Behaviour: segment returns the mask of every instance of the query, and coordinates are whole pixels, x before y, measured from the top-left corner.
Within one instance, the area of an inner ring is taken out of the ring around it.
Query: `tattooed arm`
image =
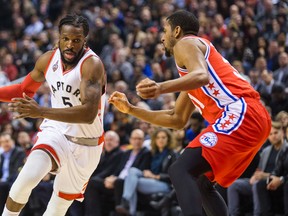
[[[81,101],[81,105],[65,108],[53,108],[41,107],[31,98],[24,94],[24,98],[19,98],[13,99],[12,103],[9,104],[10,110],[18,112],[19,114],[18,118],[23,118],[27,117],[36,118],[45,118],[58,121],[72,123],[92,123],[97,115],[98,110],[98,106],[106,80],[103,66],[100,60],[95,57],[90,57],[83,63],[82,68],[82,74],[80,86]]]

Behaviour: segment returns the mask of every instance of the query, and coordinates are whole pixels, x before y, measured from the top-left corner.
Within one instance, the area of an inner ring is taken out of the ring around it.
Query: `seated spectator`
[[[92,175],[89,181],[84,195],[85,197],[84,202],[80,203],[76,200],[72,205],[69,211],[70,215],[76,215],[74,216],[83,215],[96,215],[98,216],[107,215],[103,212],[107,209],[101,209],[101,201],[100,195],[105,192],[104,179],[114,173],[115,169],[119,162],[123,152],[120,150],[119,146],[120,140],[119,136],[116,132],[112,131],[107,131],[105,134],[105,143],[103,152],[98,166]]]
[[[110,176],[106,177],[104,181],[104,185],[107,190],[114,190],[115,205],[119,205],[120,203],[123,191],[124,179],[127,177],[128,171],[132,166],[140,170],[144,170],[149,169],[151,160],[151,156],[150,152],[144,145],[144,133],[141,129],[136,129],[132,131],[130,138],[130,144],[132,148],[124,152],[118,165],[114,173]]]
[[[287,87],[288,89],[288,54],[285,52],[283,52],[279,54],[278,62],[280,67],[276,70],[273,73],[273,78],[277,81],[281,83],[285,86],[286,86],[286,90],[288,90]]]
[[[253,206],[254,204],[253,215],[256,216],[260,216],[260,202],[256,192],[257,185],[261,182],[266,184],[266,180],[269,176],[275,166],[277,157],[280,150],[284,146],[282,142],[283,133],[281,129],[281,125],[277,122],[273,122],[270,134],[268,138],[271,144],[263,149],[261,153],[258,167],[250,179],[246,178],[241,178],[237,180],[228,188],[227,193],[228,204],[229,214],[232,216],[236,216],[240,215],[241,210],[240,201],[240,195],[253,196]]]
[[[163,128],[156,129],[151,138],[151,147],[152,157],[150,170],[146,170],[142,171],[134,167],[130,168],[127,176],[124,181],[124,189],[122,197],[121,204],[116,207],[116,212],[121,214],[128,215],[136,216],[137,206],[137,192],[144,194],[151,194],[160,192],[164,193],[168,193],[171,189],[170,179],[168,173],[168,169],[171,164],[176,160],[176,155],[173,149],[174,141],[171,131],[167,129]]]
[[[23,166],[25,157],[26,157],[25,153],[21,148],[15,147],[15,142],[12,138],[10,134],[6,133],[2,133],[0,136],[0,145],[3,150],[3,152],[0,156],[0,214],[1,214],[4,208],[7,197],[8,197],[9,191],[12,185],[19,173],[21,167]]]
[[[0,64],[0,86],[4,86],[9,84],[10,82],[9,78],[8,78],[6,73],[3,71],[2,72],[2,68]]]
[[[263,194],[264,196],[259,199],[264,202],[260,204],[266,204],[267,203],[263,200],[268,201],[269,199],[269,193],[272,191],[283,190],[284,198],[284,216],[288,215],[288,145],[286,141],[286,144],[282,150],[280,151],[278,159],[275,168],[272,173],[272,174],[269,179],[270,183],[267,186],[267,190],[265,190],[265,195]],[[265,205],[266,210],[267,209],[271,208],[269,201],[267,206]]]
[[[17,140],[16,140],[18,145],[22,147],[26,154],[27,157],[29,155],[31,150],[33,146],[31,139],[29,135],[26,131],[20,131],[17,136]]]
[[[284,130],[284,134],[288,127],[288,112],[283,110],[281,111],[275,116],[275,120],[279,122],[281,122],[282,126]],[[288,141],[287,138],[286,136],[286,141]]]
[[[8,53],[8,54],[5,55],[3,60],[2,69],[5,73],[9,79],[9,81],[11,81],[15,80],[18,76],[18,69],[14,63],[13,55]]]
[[[288,188],[286,182],[287,182],[288,166],[288,159],[287,155],[288,143],[284,139],[283,126],[278,122],[273,124],[272,129],[269,136],[270,141],[274,147],[280,150],[277,155],[277,159],[275,164],[271,172],[262,179],[255,183],[255,187],[253,189],[253,194],[258,197],[261,216],[262,215],[268,216],[278,214],[283,212],[283,208],[285,205],[285,215],[288,215],[288,201],[287,196]],[[285,193],[284,197],[285,203],[283,201],[283,188]]]

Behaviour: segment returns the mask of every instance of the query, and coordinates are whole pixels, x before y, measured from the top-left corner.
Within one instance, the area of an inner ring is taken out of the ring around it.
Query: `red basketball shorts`
[[[270,117],[266,109],[258,100],[249,98],[242,98],[236,102],[225,107],[222,113],[220,113],[215,122],[202,131],[195,139],[188,144],[187,148],[202,147],[202,155],[209,163],[213,171],[205,174],[211,181],[216,182],[222,186],[227,187],[242,174],[249,165],[258,151],[266,140],[271,130],[271,122]]]

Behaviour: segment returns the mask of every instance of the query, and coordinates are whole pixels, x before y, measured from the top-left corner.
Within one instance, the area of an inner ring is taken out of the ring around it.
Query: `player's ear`
[[[181,32],[182,30],[180,26],[176,26],[174,30],[174,32],[175,38],[179,38],[181,36]]]

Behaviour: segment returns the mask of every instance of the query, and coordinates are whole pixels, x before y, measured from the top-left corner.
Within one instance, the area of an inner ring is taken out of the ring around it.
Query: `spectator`
[[[0,213],[2,214],[9,191],[13,183],[18,175],[20,170],[24,163],[24,160],[26,156],[23,150],[15,146],[15,143],[11,135],[7,133],[2,133],[0,136],[0,145],[3,150],[3,152],[0,156]]]
[[[9,53],[5,55],[3,61],[2,68],[3,70],[6,74],[10,81],[12,81],[16,79],[18,75],[18,69],[14,63],[13,56]]]
[[[105,178],[104,183],[106,189],[114,192],[114,196],[115,206],[120,204],[121,199],[123,191],[124,181],[128,174],[129,169],[132,167],[136,168],[142,171],[150,168],[150,164],[151,156],[150,152],[147,148],[143,146],[144,142],[144,132],[140,129],[134,129],[131,134],[130,139],[130,145],[133,147],[130,149],[125,151],[120,160],[114,173],[111,175]]]
[[[33,146],[31,138],[27,132],[25,131],[19,131],[17,135],[17,140],[16,140],[17,142],[16,143],[23,149],[26,154],[26,156],[28,156]]]
[[[276,114],[283,110],[286,111],[288,110],[288,97],[286,93],[285,92],[285,86],[277,84],[276,84],[272,87],[271,96],[272,99],[270,104],[267,104],[271,107],[272,111],[272,117],[275,117]]]
[[[0,87],[3,86],[4,86],[10,83],[10,81],[7,76],[7,75],[2,69],[1,64],[0,66]]]
[[[262,78],[265,90],[265,92],[266,92],[270,95],[271,95],[273,86],[276,84],[281,85],[281,83],[274,80],[273,76],[273,72],[266,69],[264,70],[263,70],[261,74],[261,78]]]
[[[285,132],[288,126],[288,112],[287,112],[283,110],[284,111],[281,111],[278,113],[277,114],[275,117],[275,120],[279,122],[281,122],[282,126],[284,130],[284,132]]]
[[[171,190],[170,184],[170,180],[168,174],[168,169],[171,164],[176,160],[176,155],[173,150],[174,144],[172,133],[167,129],[162,128],[158,128],[153,134],[151,140],[151,146],[152,158],[151,165],[150,169],[142,171],[134,167],[130,168],[127,176],[124,182],[124,189],[122,197],[121,204],[116,207],[116,211],[123,214],[135,216],[137,209],[137,192],[145,194],[150,194],[158,192],[167,193]]]
[[[278,58],[279,54],[279,45],[277,41],[275,40],[271,40],[270,42],[269,40],[268,48],[267,64],[267,68],[270,70],[274,71],[279,68]]]
[[[258,166],[253,175],[249,179],[247,175],[246,178],[240,178],[235,181],[230,187],[228,187],[227,193],[229,214],[232,216],[239,216],[241,212],[240,200],[240,196],[247,196],[253,198],[253,206],[254,204],[253,215],[256,216],[260,216],[261,211],[260,208],[260,202],[257,192],[256,194],[256,189],[258,184],[262,184],[262,182],[266,184],[266,180],[274,168],[276,163],[276,160],[279,154],[280,149],[283,148],[281,141],[283,134],[281,130],[281,125],[277,122],[272,122],[271,131],[268,140],[272,144],[263,149],[260,155],[260,160]]]
[[[250,183],[253,184],[253,197],[257,197],[260,203],[254,203],[255,207],[259,208],[259,212],[254,211],[254,215],[273,215],[283,211],[283,190],[276,190],[280,185],[280,176],[287,175],[287,171],[285,171],[285,167],[279,167],[284,164],[283,153],[280,158],[280,153],[283,149],[284,153],[287,150],[288,146],[284,139],[284,135],[283,128],[280,122],[273,122],[271,131],[269,136],[269,140],[272,145],[270,148],[268,146],[263,152],[262,159],[263,165],[266,160],[266,166],[265,170],[256,171],[250,180]],[[271,176],[272,172],[272,183],[267,185],[267,178],[269,179]],[[270,153],[268,158],[269,149]],[[276,170],[276,165],[278,166]],[[279,199],[281,200],[279,203]],[[284,184],[284,178],[283,181]],[[256,208],[253,209],[256,210]]]
[[[238,60],[234,60],[232,63],[232,65],[239,73],[242,77],[250,83],[251,83],[251,81],[249,77],[249,76],[246,75],[245,72],[242,62]]]
[[[269,177],[270,182],[267,186],[267,190],[264,190],[264,193],[262,193],[263,197],[260,197],[260,201],[262,201],[261,205],[262,204],[264,208],[267,209],[271,208],[271,202],[267,201],[269,200],[269,195],[274,192],[281,190],[283,190],[284,208],[284,215],[288,215],[288,183],[287,185],[288,177],[288,146],[286,141],[286,144],[284,148],[280,151],[278,159],[275,168],[272,173],[273,174]]]
[[[35,36],[41,32],[43,30],[44,26],[43,22],[41,21],[37,15],[32,15],[30,18],[30,24],[25,28],[24,33],[27,35],[31,36]]]
[[[279,54],[279,58],[278,60],[279,64],[279,68],[273,72],[273,78],[277,81],[281,83],[286,87],[285,90],[288,94],[288,54],[285,52],[283,52]]]

